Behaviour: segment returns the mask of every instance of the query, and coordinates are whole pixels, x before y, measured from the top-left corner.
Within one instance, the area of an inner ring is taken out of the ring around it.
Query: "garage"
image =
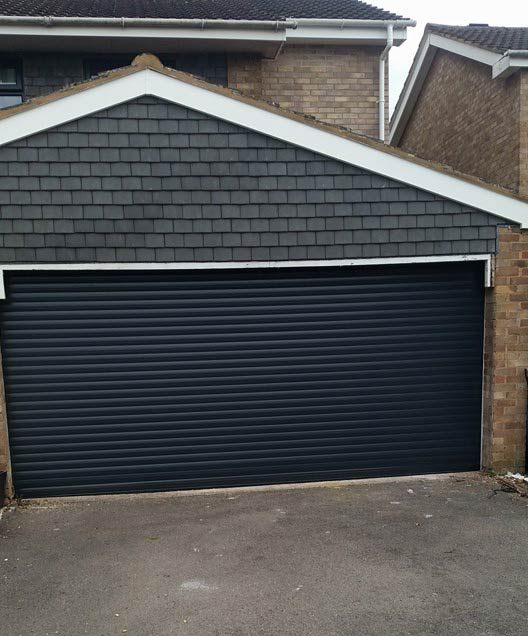
[[[368,139],[203,82],[142,56],[135,64],[14,109],[0,122],[0,235],[0,347],[7,408],[0,414],[0,471],[5,471],[8,496],[31,497],[172,490],[463,471],[524,463],[524,403],[515,397],[516,418],[503,396],[525,391],[522,356],[515,354],[515,370],[504,366],[504,347],[522,347],[518,287],[525,249],[517,235],[528,222],[526,203],[502,191]]]
[[[1,310],[2,350],[15,491],[23,496],[91,494],[279,483],[472,470],[480,466],[484,278],[483,263],[446,263],[371,267],[332,267],[225,269],[202,271],[10,272],[5,275],[6,297]]]

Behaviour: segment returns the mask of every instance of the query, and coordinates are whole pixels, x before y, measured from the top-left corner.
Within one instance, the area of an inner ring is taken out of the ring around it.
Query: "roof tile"
[[[528,27],[504,27],[481,25],[456,26],[436,24],[428,24],[427,31],[440,35],[498,53],[503,53],[508,50],[528,50]]]
[[[0,15],[24,16],[150,18],[252,20],[278,20],[292,18],[350,19],[382,20],[401,19],[398,15],[358,0],[280,0],[92,0],[88,2],[84,0],[0,0]]]

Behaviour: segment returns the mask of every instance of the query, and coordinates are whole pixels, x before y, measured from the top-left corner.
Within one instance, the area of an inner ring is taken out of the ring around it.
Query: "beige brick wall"
[[[443,51],[438,51],[407,127],[398,145],[403,149],[425,158],[448,164],[459,170],[479,177],[489,182],[499,184],[516,192],[519,188],[519,114],[520,74],[516,73],[508,79],[493,80],[489,66]]]
[[[520,100],[520,182],[519,191],[522,196],[528,197],[528,71],[520,71],[520,91],[521,95]]]
[[[279,104],[283,107],[310,115],[328,123],[344,126],[358,133],[378,137],[378,105],[379,93],[378,66],[381,50],[377,47],[362,47],[290,45],[285,47],[276,60],[260,59],[248,56],[232,56],[228,61],[228,83],[230,87]],[[386,103],[388,110],[388,76],[387,72]]]
[[[499,232],[499,249],[495,265],[494,287],[487,290],[485,352],[483,466],[496,471],[511,470],[523,470],[525,466],[526,428],[526,386],[524,371],[528,366],[528,230],[501,228]]]
[[[228,86],[257,98],[261,98],[262,88],[262,68],[260,56],[233,54],[228,57]]]

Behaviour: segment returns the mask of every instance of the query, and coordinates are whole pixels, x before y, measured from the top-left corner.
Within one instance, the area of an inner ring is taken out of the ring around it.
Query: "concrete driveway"
[[[496,482],[473,475],[455,478],[360,482],[347,486],[267,491],[236,491],[187,496],[144,496],[89,499],[68,502],[55,500],[6,512],[0,524],[0,633],[4,636],[88,635],[169,636],[246,636],[269,635],[292,636],[452,636],[524,636],[528,622],[528,500],[501,492],[493,494]]]

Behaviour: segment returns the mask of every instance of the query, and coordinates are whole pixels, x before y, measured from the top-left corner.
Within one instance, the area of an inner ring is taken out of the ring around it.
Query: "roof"
[[[509,50],[524,50],[528,51],[528,27],[505,27],[482,25],[455,26],[436,24],[427,24],[427,31],[434,33],[494,52],[499,53],[504,53]]]
[[[164,67],[156,56],[144,54],[135,58],[131,66],[107,72],[93,79],[0,111],[0,146],[5,145],[141,96],[152,95],[294,145],[409,185],[528,227],[528,202],[501,187],[487,184],[477,178],[459,173],[451,168],[422,159],[378,141],[250,97],[234,90],[210,84],[188,74]]]
[[[13,16],[92,17],[190,19],[253,20],[281,20],[291,18],[346,19],[369,20],[391,20],[402,19],[401,16],[358,0],[269,0],[85,0],[0,0],[0,15]]]

